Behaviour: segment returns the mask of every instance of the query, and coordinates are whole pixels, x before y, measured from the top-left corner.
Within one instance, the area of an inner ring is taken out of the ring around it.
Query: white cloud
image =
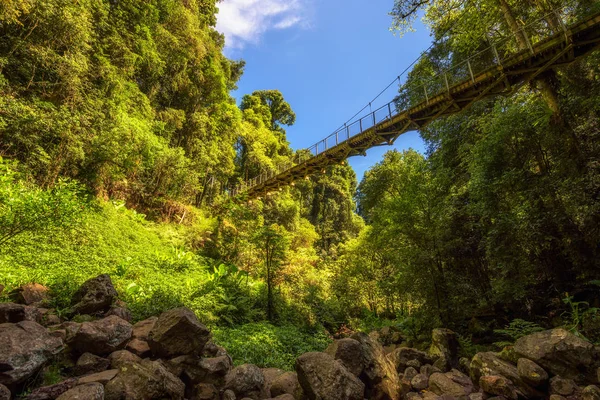
[[[307,26],[305,5],[299,0],[224,0],[218,4],[219,12],[217,16],[217,30],[225,34],[227,47],[241,49],[247,44],[257,44],[264,33],[273,29],[279,30],[292,28],[298,26]]]

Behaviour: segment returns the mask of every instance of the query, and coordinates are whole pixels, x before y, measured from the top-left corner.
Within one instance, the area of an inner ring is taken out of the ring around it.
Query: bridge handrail
[[[328,136],[308,148],[297,151],[293,161],[287,161],[276,166],[275,170],[270,170],[237,185],[230,194],[234,196],[319,155],[332,148],[344,144],[354,137],[403,112],[423,103],[428,104],[430,100],[444,93],[449,92],[454,85],[471,79],[475,83],[475,76],[491,68],[501,66],[508,58],[526,50],[518,50],[517,39],[515,34],[494,40],[487,36],[485,41],[491,44],[487,47],[472,54],[462,61],[456,62],[450,58],[453,65],[439,71],[424,81],[416,82],[412,80],[408,80],[400,86],[400,93],[389,102],[350,123],[345,124]],[[520,28],[519,32],[527,42],[528,50],[533,52],[533,46],[559,33],[547,22],[549,18],[555,18],[561,29],[566,34],[568,29],[564,18],[570,15],[564,12],[570,7],[560,7],[545,14],[538,19]],[[430,53],[424,53],[418,58],[417,67],[422,60],[432,59]],[[381,119],[381,111],[385,113]],[[398,76],[399,83],[402,76]],[[409,74],[415,71],[414,67]],[[534,28],[533,32],[529,31]]]

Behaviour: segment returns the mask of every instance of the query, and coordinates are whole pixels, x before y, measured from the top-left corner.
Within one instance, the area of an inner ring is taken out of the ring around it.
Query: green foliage
[[[576,335],[586,340],[598,341],[598,327],[600,320],[600,309],[595,307],[590,307],[589,303],[584,301],[575,301],[573,296],[568,295],[563,299],[563,303],[569,308],[561,315],[565,324],[567,329]],[[584,335],[588,331],[595,336],[589,338]]]
[[[66,229],[79,222],[82,212],[86,208],[86,204],[81,187],[74,182],[59,180],[56,185],[49,189],[43,190],[23,180],[16,170],[16,164],[8,162],[0,157],[0,246],[6,245],[8,241],[23,233],[49,234],[55,229]]]
[[[223,329],[219,328],[213,331],[215,341],[225,347],[234,360],[235,365],[250,363],[263,367],[273,367],[293,371],[295,359],[301,354],[312,351],[323,351],[332,340],[322,331],[304,332],[293,326],[277,326],[266,323],[245,324],[236,328]]]
[[[517,340],[522,337],[532,334],[536,332],[540,332],[545,329],[533,322],[526,321],[521,319],[514,319],[503,329],[494,330],[495,334],[508,339],[504,341],[494,343],[500,350],[506,346],[510,346]]]

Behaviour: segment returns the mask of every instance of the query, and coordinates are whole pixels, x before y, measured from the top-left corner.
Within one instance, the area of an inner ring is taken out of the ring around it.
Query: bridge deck
[[[425,98],[413,106],[403,110],[397,108],[397,101],[391,102],[356,122],[354,128],[349,126],[342,129],[318,143],[291,163],[279,167],[277,172],[267,173],[241,184],[232,191],[232,195],[244,194],[249,198],[254,198],[268,193],[323,169],[329,165],[340,162],[353,155],[365,155],[367,149],[377,146],[390,145],[402,134],[410,130],[420,129],[436,119],[462,111],[478,100],[492,96],[510,94],[524,84],[531,81],[548,69],[570,63],[598,47],[600,43],[600,12],[540,41],[530,45],[528,50],[523,50],[501,60],[496,49],[489,47],[495,54],[493,65],[474,75],[468,59],[465,65],[470,73],[468,77],[452,85],[448,84],[448,77],[445,73],[438,75],[438,80],[443,78],[441,89],[429,96],[427,86],[423,86],[421,93]],[[352,135],[352,129],[357,129],[359,133]]]

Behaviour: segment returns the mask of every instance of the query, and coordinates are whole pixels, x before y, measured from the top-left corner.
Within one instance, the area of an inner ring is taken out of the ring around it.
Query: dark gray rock
[[[301,355],[296,361],[296,370],[299,381],[305,396],[311,400],[363,400],[364,396],[365,386],[356,376],[346,370],[342,363],[326,353],[311,352]]]
[[[552,375],[559,375],[565,378],[572,379],[582,379],[580,371],[584,371],[584,374],[595,374],[595,369],[591,371],[596,352],[592,344],[578,337],[563,328],[558,328],[532,334],[524,337],[517,340],[514,346],[514,351],[521,357],[532,360],[547,371]]]
[[[0,324],[0,383],[9,386],[21,383],[33,375],[53,356],[59,353],[63,348],[63,342],[58,338],[51,336],[44,327],[33,321],[23,321],[15,324],[9,323]]]
[[[105,400],[121,400],[125,399],[132,400],[161,399],[167,399],[180,400],[184,398],[185,386],[183,382],[169,372],[160,361],[143,360],[139,363],[132,363],[123,365],[117,375],[105,384]]]
[[[262,399],[268,396],[266,392],[264,375],[261,370],[257,366],[250,364],[245,364],[237,367],[230,371],[226,376],[224,389],[232,391],[238,399],[240,398],[247,397],[256,400]]]
[[[75,335],[70,343],[74,350],[80,353],[88,352],[97,355],[107,355],[124,347],[131,337],[132,331],[132,325],[116,316],[111,316],[95,321],[82,323]]]
[[[59,396],[56,400],[104,400],[104,385],[97,383],[87,383],[89,384],[79,385],[74,388],[69,390],[63,394]]]
[[[74,370],[75,375],[79,376],[103,371],[110,367],[110,362],[109,360],[95,355],[90,353],[83,353],[79,358],[76,363]]]
[[[71,302],[72,306],[70,310],[71,314],[95,314],[101,312],[106,312],[110,307],[112,303],[117,297],[117,293],[112,283],[111,279],[108,275],[104,274],[85,282],[74,295]]]
[[[200,354],[203,348],[210,338],[210,331],[202,324],[191,310],[185,307],[181,307],[167,311],[161,314],[156,322],[148,334],[148,343],[153,354],[159,357],[166,358],[173,358],[181,355],[194,354]]]
[[[364,362],[362,352],[362,346],[357,340],[350,338],[346,338],[337,340],[330,344],[325,351],[325,353],[329,354],[338,360],[340,360],[347,370],[356,376],[359,376],[363,370],[364,366]]]
[[[575,393],[578,388],[574,380],[570,379],[565,379],[559,376],[554,376],[550,381],[550,394],[556,394],[564,396],[569,396]]]
[[[542,368],[534,362],[528,359],[524,358],[519,358],[517,364],[517,371],[520,377],[525,381],[535,387],[543,386],[547,381],[549,377],[547,372]]]
[[[25,305],[21,304],[11,303],[0,303],[0,323],[17,323],[23,321],[28,321],[41,322],[42,316],[39,310],[35,307]]]
[[[479,386],[487,393],[493,395],[502,396],[508,399],[517,400],[518,398],[517,392],[512,382],[503,376],[487,375],[481,377],[479,381]]]
[[[355,333],[352,338],[360,343],[363,363],[363,371],[359,377],[365,384],[365,397],[376,400],[399,400],[400,396],[400,385],[398,375],[396,371],[395,366],[387,357],[380,343],[363,333]]]

